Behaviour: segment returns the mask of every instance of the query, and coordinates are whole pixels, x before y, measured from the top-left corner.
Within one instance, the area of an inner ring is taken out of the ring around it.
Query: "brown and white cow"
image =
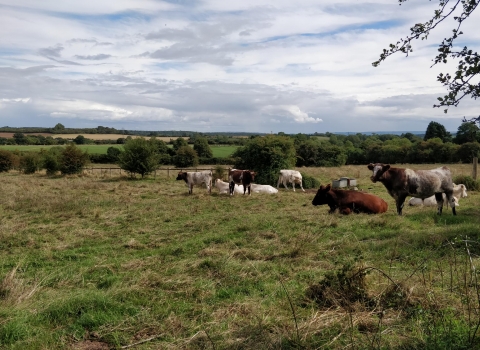
[[[302,185],[302,176],[300,172],[296,170],[291,170],[283,169],[285,170],[280,170],[277,185],[277,189],[279,188],[280,184],[283,184],[286,189],[288,190],[288,183],[292,183],[294,193],[295,191],[295,184],[299,184],[301,189],[305,192]]]
[[[330,208],[329,213],[334,213],[338,208],[340,213],[348,215],[352,212],[357,213],[365,213],[372,214],[383,213],[388,210],[388,204],[382,199],[372,194],[356,191],[332,189],[330,184],[326,186],[321,186],[312,202],[314,206],[327,204]]]
[[[205,183],[208,192],[211,193],[212,181],[212,173],[211,169],[206,171],[196,172],[179,172],[176,180],[184,180],[186,184],[189,188],[189,194],[193,194],[193,185],[200,185]]]
[[[246,193],[247,187],[249,196],[251,194],[251,190],[250,185],[254,180],[256,173],[252,171],[246,170],[231,169],[229,172],[230,195],[233,195],[235,186],[235,184],[239,184],[238,185],[242,184],[244,188],[244,194]]]
[[[435,194],[437,204],[437,212],[440,216],[443,206],[443,198],[442,193],[445,193],[448,203],[452,208],[452,213],[456,216],[455,203],[453,196],[453,184],[450,170],[446,167],[442,167],[430,170],[414,170],[406,168],[394,168],[387,164],[378,163],[374,164],[371,163],[367,166],[373,173],[371,177],[372,182],[380,182],[384,185],[388,192],[395,200],[398,215],[402,215],[402,211],[406,197],[409,196],[425,199]]]

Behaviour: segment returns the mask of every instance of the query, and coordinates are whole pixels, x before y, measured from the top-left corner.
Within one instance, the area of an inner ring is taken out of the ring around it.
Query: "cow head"
[[[331,185],[329,184],[326,186],[321,186],[317,192],[317,193],[313,200],[312,201],[312,205],[315,205],[313,206],[328,204],[328,193],[331,189]]]
[[[251,177],[251,181],[254,182],[255,181],[255,177],[256,173],[252,171],[250,171]]]
[[[370,176],[371,181],[375,183],[376,182],[380,180],[384,173],[390,169],[390,165],[388,164],[385,165],[381,163],[375,163],[377,164],[370,163],[367,167],[369,169],[373,171],[371,178]]]
[[[185,172],[179,172],[177,177],[176,180],[182,180],[186,181],[187,179],[187,173]]]

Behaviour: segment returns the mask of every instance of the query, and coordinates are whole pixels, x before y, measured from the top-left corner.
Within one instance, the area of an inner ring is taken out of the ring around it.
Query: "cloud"
[[[53,47],[43,48],[38,51],[40,55],[47,57],[54,57],[59,58],[61,57],[61,53],[64,49],[64,47],[62,45],[58,44],[57,45]]]
[[[102,60],[107,59],[113,56],[106,54],[98,54],[96,55],[90,55],[86,56],[80,55],[75,55],[75,58],[83,60]]]

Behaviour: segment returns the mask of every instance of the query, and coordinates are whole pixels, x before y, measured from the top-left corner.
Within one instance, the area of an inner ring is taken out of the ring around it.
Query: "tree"
[[[428,141],[426,140],[434,138],[439,138],[444,142],[450,142],[452,138],[450,133],[446,131],[445,127],[442,124],[432,121],[428,124],[424,138],[424,141]]]
[[[196,151],[196,152],[199,157],[209,158],[213,158],[213,154],[211,149],[206,138],[200,137],[196,138],[193,146],[193,150]]]
[[[13,153],[9,151],[4,150],[0,150],[0,172],[7,172],[13,168],[15,161],[15,157]]]
[[[176,151],[180,148],[184,146],[188,146],[188,142],[184,139],[181,137],[180,137],[173,141],[173,149]]]
[[[72,174],[76,174],[81,172],[83,168],[87,163],[89,159],[88,154],[80,149],[73,143],[69,143],[65,148],[60,155],[59,160],[59,169],[63,175]]]
[[[173,158],[173,163],[175,166],[180,168],[185,167],[197,166],[199,162],[198,160],[198,156],[194,149],[193,150],[190,146],[186,145],[179,148]]]
[[[396,44],[390,44],[388,49],[384,49],[379,59],[371,64],[375,67],[377,66],[388,57],[398,52],[401,52],[407,55],[413,51],[412,42],[418,39],[427,39],[431,31],[449,18],[454,20],[453,29],[451,36],[446,38],[439,44],[438,53],[435,57],[433,65],[440,63],[447,63],[449,59],[459,59],[455,73],[441,73],[437,76],[437,80],[446,87],[448,94],[443,97],[438,97],[439,104],[432,107],[446,107],[443,112],[447,113],[449,106],[457,106],[465,96],[469,96],[474,99],[480,98],[480,84],[476,82],[480,71],[480,55],[465,46],[461,49],[462,42],[457,43],[458,39],[463,33],[460,29],[463,24],[470,16],[480,3],[480,0],[439,0],[439,9],[435,10],[432,18],[423,23],[418,23],[410,28],[410,34],[404,38],[400,39]],[[400,5],[408,0],[398,0]],[[473,119],[480,123],[480,117]]]
[[[458,128],[457,133],[455,137],[455,143],[459,144],[463,144],[469,142],[473,142],[477,141],[480,134],[480,130],[475,123],[469,122],[463,122]]]
[[[73,141],[74,143],[78,145],[82,145],[86,143],[86,138],[82,135],[78,135]]]
[[[471,163],[474,157],[478,157],[480,152],[480,144],[477,142],[467,142],[469,143],[465,143],[460,146],[457,152],[457,156],[462,162],[463,163]]]
[[[140,174],[142,178],[156,169],[158,165],[158,154],[155,145],[151,140],[147,140],[143,137],[132,139],[127,137],[126,141],[123,147],[124,151],[118,156],[118,165],[124,170],[130,173],[133,178],[136,173]]]
[[[285,136],[268,135],[264,137],[257,137],[249,139],[246,145],[237,149],[232,156],[235,160],[234,166],[239,169],[247,169],[256,171],[255,182],[265,184],[276,185],[278,178],[279,170],[284,169],[290,169],[295,166],[296,154],[293,139],[289,137]]]
[[[60,123],[57,123],[53,129],[53,131],[58,133],[59,132],[63,132],[65,129],[64,125]]]

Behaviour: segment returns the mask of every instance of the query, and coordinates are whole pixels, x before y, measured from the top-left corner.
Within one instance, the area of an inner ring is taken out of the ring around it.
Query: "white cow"
[[[230,192],[230,184],[227,182],[225,182],[220,179],[216,179],[215,183],[215,187],[218,189],[220,194],[226,194]],[[234,187],[235,194],[236,193],[242,194],[244,193],[244,189],[243,185],[238,185]]]
[[[252,182],[251,187],[251,191],[255,193],[262,193],[273,194],[278,193],[278,189],[275,188],[269,185],[267,185],[253,184]]]
[[[409,201],[409,205],[414,206],[418,206],[422,205],[427,206],[436,206],[437,204],[435,197],[436,196],[431,196],[422,201],[422,199],[420,198],[411,198]],[[459,206],[458,199],[467,197],[467,193],[465,185],[461,184],[458,185],[454,184],[453,194],[455,202],[455,206]],[[447,203],[447,208],[448,206],[448,201],[446,201],[446,197],[444,193],[443,195],[444,203]]]
[[[211,169],[206,171],[196,172],[179,172],[176,180],[184,180],[186,184],[189,189],[189,194],[193,194],[193,185],[200,185],[205,183],[208,192],[211,193],[212,181],[212,174],[213,176]]]
[[[277,190],[281,184],[281,182],[288,191],[288,183],[292,183],[293,189],[294,193],[295,191],[295,183],[299,184],[303,192],[304,190],[302,184],[302,176],[300,172],[295,170],[280,170],[279,177],[277,184]]]

